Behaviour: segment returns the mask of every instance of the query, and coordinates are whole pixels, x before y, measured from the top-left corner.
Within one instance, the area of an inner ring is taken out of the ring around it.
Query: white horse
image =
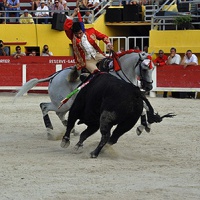
[[[42,79],[32,79],[27,82],[20,88],[15,97],[15,99],[20,96],[28,92],[28,91],[39,83],[44,82],[49,82],[48,92],[51,100],[51,102],[45,103],[44,102],[39,105],[42,111],[44,121],[47,131],[48,136],[51,137],[53,128],[51,121],[48,114],[49,111],[55,111],[57,115],[65,127],[67,125],[67,121],[65,117],[66,114],[69,110],[75,98],[75,95],[65,104],[62,107],[58,108],[62,100],[82,82],[78,79],[74,82],[69,82],[68,79],[70,73],[74,67],[69,67],[53,74],[50,77]],[[142,89],[149,91],[152,89],[152,74],[153,68],[148,67],[152,61],[148,58],[149,54],[143,53],[139,53],[131,52],[133,53],[126,54],[119,58],[121,65],[121,70],[117,72],[113,70],[109,72],[113,75],[128,82],[132,82],[136,86],[138,83],[138,77],[140,80]]]

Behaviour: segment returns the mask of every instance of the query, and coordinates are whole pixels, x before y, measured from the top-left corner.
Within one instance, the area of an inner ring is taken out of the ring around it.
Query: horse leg
[[[61,138],[61,135],[59,134],[55,135],[52,133],[53,129],[53,126],[51,122],[50,118],[48,114],[49,111],[56,111],[57,108],[51,103],[42,103],[41,102],[40,107],[42,111],[44,123],[47,131],[47,135],[49,140],[56,140]],[[56,113],[59,117],[62,120],[60,121],[65,121],[63,120],[66,113],[67,112],[59,112],[61,113]]]
[[[67,127],[67,120],[65,118],[66,112],[56,112],[56,114],[61,121],[64,126]]]
[[[74,148],[77,152],[81,146],[82,148],[83,146],[83,142],[89,137],[96,132],[99,128],[99,124],[95,124],[97,125],[90,125],[81,133],[79,141],[75,146]]]
[[[65,117],[66,113],[67,112],[56,112],[56,114],[59,118],[64,126],[67,127],[67,121]],[[76,131],[74,127],[71,132],[75,135],[73,136],[78,136],[79,134],[80,133]]]
[[[147,111],[143,111],[143,112],[140,118],[141,120],[141,124],[137,127],[136,132],[138,136],[142,134],[141,133],[143,132],[144,128],[146,132],[150,132],[151,128],[150,130],[150,124],[147,123],[146,112]]]
[[[115,144],[122,135],[128,131],[135,125],[139,118],[139,115],[138,117],[134,116],[135,117],[131,118],[131,121],[129,120],[123,122],[117,125],[117,126],[114,130],[110,138],[108,143],[111,145]]]
[[[138,136],[141,135],[141,134],[145,128],[145,131],[149,133],[151,129],[151,124],[149,123],[147,123],[146,113],[149,111],[149,108],[145,102],[143,100],[143,111],[141,117],[141,124],[137,127],[136,132]]]
[[[47,108],[49,107],[51,103],[40,103],[40,106],[43,116],[44,123],[46,128],[49,129],[53,130],[53,127],[50,119],[48,113],[49,109]]]

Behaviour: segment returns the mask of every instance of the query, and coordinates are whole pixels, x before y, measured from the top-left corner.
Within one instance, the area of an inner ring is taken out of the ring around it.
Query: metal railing
[[[151,20],[151,29],[162,30],[169,30],[168,26],[172,26],[176,27],[173,29],[177,30],[178,28],[176,24],[175,25],[175,20],[177,16],[189,15],[192,17],[192,21],[191,24],[194,25],[200,25],[200,15],[196,14],[193,14],[189,12],[171,12],[173,13],[169,16],[158,16],[158,13],[161,11],[167,11],[169,10],[171,5],[176,4],[176,0],[170,1],[171,0],[166,0],[163,5],[159,7],[152,17]],[[181,3],[200,4],[200,0],[198,1],[193,0],[195,1],[178,2]]]

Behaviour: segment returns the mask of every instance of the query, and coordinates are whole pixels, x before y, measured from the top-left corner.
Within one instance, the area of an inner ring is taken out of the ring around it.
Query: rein
[[[144,82],[150,84],[154,82],[152,81],[150,82],[145,80],[143,77],[141,64],[142,62],[143,61],[139,52],[137,52],[129,50],[127,53],[128,54],[134,53],[132,52],[138,53],[139,58],[137,62],[133,67],[135,70],[138,65],[140,73],[140,79],[142,85]],[[120,64],[120,61],[118,61],[118,63],[121,69],[121,72],[128,82],[133,84],[134,85],[126,75],[123,70]],[[124,80],[124,78],[120,75],[118,71],[115,71],[115,72],[120,79]],[[126,56],[126,52],[122,52],[124,53],[120,53],[119,56],[120,57],[124,56],[125,54]],[[110,51],[110,53],[112,53],[117,54],[113,51]],[[151,60],[148,56],[147,58]],[[151,66],[150,69],[152,68]]]
[[[133,66],[134,69],[139,65],[140,70],[141,80],[144,80],[142,78],[141,67],[141,63],[142,61],[141,56],[138,52],[139,58],[135,66]],[[122,66],[120,66],[122,74],[123,74],[123,75],[128,81],[130,83],[134,85],[126,75],[121,67]],[[117,72],[119,71],[115,71],[118,77],[121,77],[119,78],[125,81],[123,77]],[[120,53],[120,57],[124,56],[125,54],[126,56],[125,52],[122,56]],[[131,53],[136,51],[130,51],[132,52],[128,52]],[[119,64],[120,65],[120,62]]]
[[[139,53],[139,59],[136,65],[135,64],[135,69],[139,64],[140,76],[141,84],[143,82],[151,84],[152,83],[154,82],[152,80],[151,82],[144,80],[146,79],[143,79],[142,73],[141,64],[143,60],[142,61],[141,56]],[[148,59],[152,60],[149,58],[148,57],[148,56],[147,57]],[[150,69],[152,68],[151,66]]]
[[[128,81],[130,83],[134,85],[126,75],[123,71],[119,60],[117,60],[119,67],[120,65],[120,70],[124,76]],[[125,81],[123,77],[118,73],[119,72],[114,70],[117,75],[120,79]],[[115,50],[110,50],[109,54],[109,58],[111,55],[111,53],[115,54],[117,53],[113,51]],[[122,52],[124,53],[120,53],[119,57],[124,56],[122,55],[126,55],[126,53]],[[113,64],[114,65],[114,61]],[[114,66],[112,67],[114,68]]]

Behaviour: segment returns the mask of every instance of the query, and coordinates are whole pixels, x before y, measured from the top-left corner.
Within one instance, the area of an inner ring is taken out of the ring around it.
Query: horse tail
[[[30,80],[23,85],[17,92],[14,98],[13,102],[19,97],[20,97],[26,93],[35,86],[39,83],[45,82],[49,82],[59,73],[57,72],[56,72],[50,76],[46,78],[40,79],[35,78]]]

